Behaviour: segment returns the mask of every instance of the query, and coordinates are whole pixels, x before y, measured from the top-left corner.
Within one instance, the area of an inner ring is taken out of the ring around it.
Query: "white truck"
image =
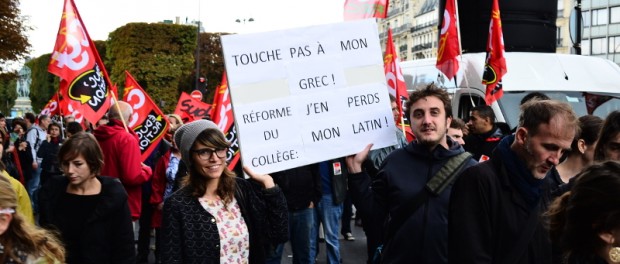
[[[620,67],[611,61],[595,57],[550,53],[506,52],[507,73],[502,78],[504,94],[500,100],[492,104],[498,122],[506,122],[511,129],[518,124],[519,103],[524,96],[535,91],[544,93],[553,99],[570,103],[578,116],[587,114],[584,92],[597,95],[606,95],[615,97],[601,105],[592,113],[605,119],[609,112],[620,109]],[[409,92],[433,82],[447,88],[452,97],[453,115],[466,120],[469,116],[470,109],[476,105],[485,104],[484,99],[486,88],[482,83],[481,79],[484,67],[485,53],[468,53],[459,57],[460,67],[455,80],[448,81],[435,66],[436,58],[401,62],[400,64]]]

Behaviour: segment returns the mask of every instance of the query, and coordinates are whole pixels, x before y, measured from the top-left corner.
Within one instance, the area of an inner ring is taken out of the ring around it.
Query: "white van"
[[[584,92],[600,95],[609,95],[617,97],[599,106],[593,114],[605,118],[609,112],[620,109],[620,67],[611,61],[599,58],[586,56],[549,53],[506,52],[505,56],[507,65],[507,72],[502,79],[504,94],[500,100],[492,104],[498,122],[505,122],[512,128],[518,124],[519,103],[524,96],[531,92],[535,91],[544,93],[553,99],[570,103],[578,116],[587,115]],[[469,116],[470,109],[476,105],[485,104],[484,100],[486,88],[482,83],[481,79],[484,67],[485,53],[462,54],[460,59],[460,67],[455,80],[448,81],[435,66],[436,58],[401,62],[400,64],[409,92],[432,82],[436,83],[447,88],[452,97],[453,115],[466,120]]]

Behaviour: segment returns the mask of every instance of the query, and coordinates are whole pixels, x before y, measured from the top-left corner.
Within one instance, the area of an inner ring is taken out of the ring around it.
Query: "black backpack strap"
[[[450,158],[442,167],[427,183],[424,189],[419,192],[398,211],[395,214],[390,216],[389,224],[385,236],[384,242],[389,241],[392,237],[402,226],[407,219],[429,198],[429,194],[437,196],[449,185],[453,182],[463,169],[468,161],[472,156],[472,154],[467,152],[463,152]]]

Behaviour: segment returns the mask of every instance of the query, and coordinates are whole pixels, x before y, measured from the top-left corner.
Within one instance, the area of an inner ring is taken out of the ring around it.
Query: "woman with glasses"
[[[118,179],[99,175],[103,165],[103,155],[102,151],[93,135],[85,132],[79,132],[64,142],[58,153],[58,157],[64,176],[54,176],[48,180],[39,192],[39,205],[40,215],[39,222],[43,227],[58,230],[67,250],[67,263],[135,264],[135,249],[133,228],[125,189]]]
[[[288,218],[286,202],[282,192],[270,176],[257,174],[245,168],[246,173],[251,177],[250,181],[237,177],[227,167],[226,159],[229,144],[223,134],[212,121],[199,120],[181,126],[175,134],[174,139],[181,153],[182,160],[188,168],[189,175],[186,179],[184,187],[170,196],[164,203],[162,232],[159,243],[159,260],[163,263],[265,263],[265,243],[284,243],[288,238]]]
[[[37,227],[25,220],[21,214],[16,210],[18,206],[18,198],[9,181],[0,175],[0,263],[6,264],[29,263],[49,264],[64,263],[64,250],[61,244],[55,235],[43,229]]]

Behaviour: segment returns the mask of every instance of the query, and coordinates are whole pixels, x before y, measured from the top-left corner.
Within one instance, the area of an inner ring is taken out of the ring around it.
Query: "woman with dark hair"
[[[163,263],[265,263],[265,243],[279,244],[288,240],[288,213],[285,198],[280,188],[275,185],[271,176],[254,173],[247,168],[243,168],[251,179],[246,180],[237,176],[227,168],[226,158],[230,144],[222,133],[212,121],[200,120],[181,126],[175,134],[175,141],[179,148],[182,160],[188,168],[189,175],[186,179],[184,187],[170,196],[164,203],[162,232],[159,243],[159,260]]]
[[[555,200],[547,213],[549,217],[549,226],[552,242],[559,247],[563,254],[563,259],[561,263],[574,264],[620,263],[620,194],[620,163],[613,161],[608,161],[603,163],[592,165],[575,177],[574,184],[571,190]]]
[[[53,122],[48,125],[47,132],[47,139],[41,143],[41,145],[37,153],[37,156],[42,159],[41,166],[42,169],[40,182],[42,187],[48,179],[55,175],[61,175],[60,167],[58,162],[57,155],[62,144],[63,140],[60,134],[61,126],[57,123]]]
[[[49,179],[41,189],[39,195],[40,224],[44,227],[58,230],[66,246],[67,254],[67,263],[88,263],[115,264],[120,263],[135,264],[135,250],[133,228],[127,200],[127,195],[122,185],[118,179],[99,175],[103,165],[103,154],[96,140],[92,134],[81,132],[66,140],[59,150],[58,157],[64,176],[56,176]]]
[[[580,133],[576,134],[571,145],[571,150],[566,153],[566,159],[560,164],[556,166],[558,174],[551,177],[555,184],[560,185],[566,183],[585,168],[594,163],[594,151],[602,125],[603,121],[601,118],[593,115],[585,115],[579,118]]]
[[[620,111],[617,110],[612,112],[607,116],[601,129],[598,143],[596,145],[594,156],[595,161],[600,162],[610,160],[620,161]]]
[[[7,158],[12,159],[18,172],[10,175],[16,178],[25,185],[30,180],[32,173],[34,159],[30,144],[26,139],[26,134],[27,126],[25,120],[18,118],[13,120],[12,124],[13,128],[13,131],[10,136],[10,142],[9,146]]]

